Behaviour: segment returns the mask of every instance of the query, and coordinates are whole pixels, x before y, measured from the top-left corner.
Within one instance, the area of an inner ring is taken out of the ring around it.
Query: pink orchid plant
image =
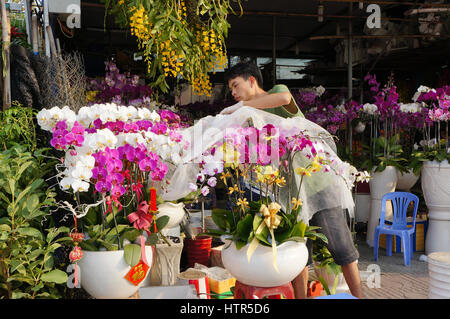
[[[315,227],[308,227],[299,216],[302,207],[301,190],[303,179],[315,174],[320,171],[333,173],[342,177],[350,190],[356,180],[367,177],[366,173],[358,171],[348,163],[342,162],[336,157],[323,150],[321,145],[309,136],[307,132],[296,129],[286,129],[269,124],[260,129],[253,127],[239,127],[227,130],[224,141],[213,146],[209,152],[223,159],[223,170],[220,174],[220,178],[226,186],[228,196],[232,205],[231,210],[213,209],[212,216],[219,230],[208,230],[208,234],[214,236],[225,236],[236,244],[238,250],[249,243],[249,253],[259,244],[270,246],[275,250],[277,245],[289,240],[303,241],[305,237],[327,239],[314,232]],[[259,200],[253,200],[253,193],[246,195],[245,189],[259,189]],[[307,164],[303,167],[293,158],[296,153],[301,154]],[[295,175],[300,176],[300,185],[295,184]]]
[[[170,182],[167,176],[169,165],[179,165],[182,161],[183,152],[188,148],[189,142],[184,139],[180,129],[184,127],[179,116],[170,110],[151,111],[146,108],[137,108],[133,106],[122,106],[114,104],[94,104],[81,108],[77,115],[68,108],[43,109],[37,115],[39,126],[52,134],[51,144],[55,149],[65,152],[61,162],[57,167],[59,184],[62,190],[74,194],[78,205],[73,211],[77,219],[86,216],[84,227],[89,237],[81,243],[84,249],[97,250],[104,246],[109,250],[121,249],[129,241],[135,240],[138,235],[146,235],[148,244],[159,241],[157,234],[168,222],[168,216],[157,217],[157,201],[161,202],[160,196]],[[206,195],[206,189],[202,189],[202,194]]]

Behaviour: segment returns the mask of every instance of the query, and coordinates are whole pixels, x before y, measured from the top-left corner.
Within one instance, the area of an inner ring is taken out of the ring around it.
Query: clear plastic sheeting
[[[330,133],[318,125],[304,118],[297,117],[286,119],[259,109],[245,106],[231,114],[225,115],[208,116],[199,120],[193,126],[180,130],[184,140],[190,142],[190,148],[181,155],[183,164],[170,168],[167,177],[170,181],[166,191],[161,196],[166,200],[174,200],[184,197],[190,192],[189,183],[195,183],[199,169],[199,163],[204,162],[220,161],[219,156],[204,157],[203,154],[216,144],[223,142],[228,129],[239,127],[253,126],[260,130],[269,123],[291,135],[302,133],[308,135],[312,142],[316,142],[315,149],[321,149],[327,153],[329,159],[333,159],[334,170],[327,172],[321,171],[303,179],[299,198],[302,198],[303,205],[300,217],[306,224],[315,213],[322,210],[337,207],[348,209],[350,216],[354,218],[354,203],[351,191],[356,170],[353,166],[340,160],[336,153],[336,146]],[[284,210],[290,201],[289,194],[295,198],[300,184],[301,176],[295,174],[295,181],[290,193],[287,186],[281,188],[280,197],[280,204]],[[312,161],[298,151],[293,158],[293,169],[300,167],[305,167]]]

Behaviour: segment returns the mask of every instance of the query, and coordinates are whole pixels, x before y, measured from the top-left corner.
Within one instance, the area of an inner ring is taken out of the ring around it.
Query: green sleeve
[[[292,96],[292,98],[297,109],[297,113],[292,113],[286,110],[287,109],[283,106],[272,108],[265,109],[267,112],[278,115],[284,118],[299,117],[304,117],[303,113],[300,110],[294,98]],[[286,85],[282,84],[278,84],[268,91],[269,94],[275,93],[290,92],[289,88]]]
[[[273,87],[273,88],[268,91],[269,94],[275,93],[290,92],[289,88],[286,85],[282,84],[278,84]]]

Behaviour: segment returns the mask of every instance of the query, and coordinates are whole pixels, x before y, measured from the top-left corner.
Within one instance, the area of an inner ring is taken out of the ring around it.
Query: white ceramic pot
[[[317,277],[317,278],[321,277],[324,279],[328,286],[331,292],[332,287],[333,287],[336,276],[336,275],[328,273],[326,267],[319,267],[317,263],[315,263],[314,266],[314,271]],[[338,283],[336,289],[336,294],[346,292],[350,291],[349,290],[349,288],[344,277],[342,272],[338,274]]]
[[[423,164],[421,183],[423,193],[426,204],[428,208],[428,226],[425,244],[425,249],[427,254],[434,252],[450,252],[450,165],[447,160],[440,163],[435,161],[428,161]]]
[[[411,188],[415,185],[418,180],[420,176],[421,175],[415,175],[412,171],[412,169],[407,172],[403,173],[397,170],[397,183],[396,188],[397,190],[409,192]]]
[[[356,194],[355,197],[355,218],[356,222],[358,222],[367,223],[369,218],[371,203],[371,199],[370,194]]]
[[[450,299],[450,253],[446,252],[434,252],[427,256],[429,277],[429,299]]]
[[[164,202],[166,203],[159,204],[158,207],[158,211],[157,217],[163,216],[167,216],[169,217],[169,221],[168,223],[162,231],[162,232],[167,234],[167,233],[171,229],[177,227],[181,222],[184,216],[185,212],[184,207],[184,203],[179,203],[175,204],[170,202]]]
[[[305,243],[290,241],[285,242],[277,247],[277,264],[279,271],[278,273],[273,265],[273,258],[272,247],[264,246],[259,244],[253,254],[249,263],[247,257],[248,244],[237,251],[234,241],[230,246],[227,239],[225,245],[221,253],[223,265],[232,275],[237,280],[247,285],[262,287],[272,287],[286,284],[291,281],[305,268],[308,258],[308,252]]]
[[[144,281],[142,287],[153,286],[171,286],[175,284],[178,279],[178,276],[180,272],[180,263],[183,246],[182,238],[181,237],[179,243],[175,243],[169,239],[170,246],[165,243],[161,244],[156,244],[155,249],[154,263],[150,270],[150,274]]]
[[[124,258],[124,254],[123,250],[113,251],[87,251],[83,250],[83,257],[78,264],[80,268],[80,284],[91,296],[97,299],[123,299],[134,295],[142,284],[142,281],[137,287],[124,278],[131,268],[126,262]],[[153,256],[151,246],[146,246],[146,257],[149,265],[151,265]],[[147,276],[149,275],[150,271],[148,271]]]
[[[396,187],[397,181],[397,169],[392,166],[387,166],[384,171],[375,173],[373,169],[371,173],[372,178],[370,179],[369,184],[370,188],[371,204],[370,212],[368,221],[366,242],[370,247],[374,247],[374,234],[375,228],[379,225],[379,221],[381,210],[381,200],[383,196],[387,193],[394,192]],[[389,203],[386,208],[386,218],[389,219],[392,215],[392,208]]]

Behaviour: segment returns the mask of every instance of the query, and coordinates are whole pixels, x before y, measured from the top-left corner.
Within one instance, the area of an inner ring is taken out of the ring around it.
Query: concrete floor
[[[373,261],[373,248],[366,243],[364,234],[358,234],[356,238],[356,243],[360,256],[358,263],[363,291],[363,295],[364,299],[428,299],[428,266],[427,262],[418,260],[424,252],[416,252],[409,267],[404,265],[403,257],[403,253],[393,253],[392,256],[386,256],[386,250],[380,247],[377,262]],[[316,278],[314,273],[310,268],[310,279]],[[379,277],[377,273],[379,270]]]

